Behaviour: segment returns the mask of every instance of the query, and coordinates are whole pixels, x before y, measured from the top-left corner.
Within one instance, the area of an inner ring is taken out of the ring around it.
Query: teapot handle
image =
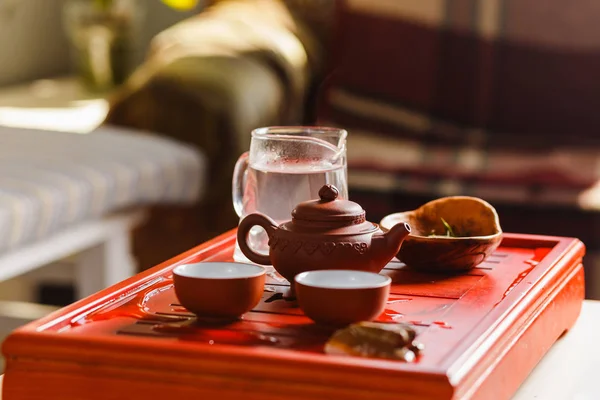
[[[255,226],[260,226],[265,229],[270,239],[273,233],[277,228],[276,222],[264,214],[258,213],[254,213],[247,216],[241,220],[239,226],[238,225],[237,238],[238,244],[243,254],[251,261],[263,265],[271,265],[271,261],[269,255],[263,255],[252,250],[248,244],[248,236],[251,229]]]

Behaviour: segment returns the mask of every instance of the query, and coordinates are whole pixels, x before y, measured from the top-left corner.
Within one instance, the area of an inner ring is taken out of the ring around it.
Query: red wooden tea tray
[[[150,398],[247,399],[505,399],[511,396],[548,349],[577,319],[584,296],[583,246],[579,239],[506,234],[501,246],[488,260],[467,274],[450,276],[414,272],[397,262],[390,263],[383,272],[393,278],[392,295],[380,321],[411,323],[426,348],[414,363],[323,354],[323,345],[333,331],[311,323],[293,303],[285,299],[286,282],[273,273],[269,276],[263,299],[259,305],[237,322],[222,326],[201,325],[178,304],[172,288],[171,271],[175,265],[192,261],[231,260],[235,237],[232,230],[178,257],[17,330],[4,342],[3,351],[7,361],[3,395],[5,399],[145,399]]]

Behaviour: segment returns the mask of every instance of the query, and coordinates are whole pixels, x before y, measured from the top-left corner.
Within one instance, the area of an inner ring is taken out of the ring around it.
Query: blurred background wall
[[[64,0],[0,0],[0,86],[8,85],[32,80],[66,74],[71,71],[70,47],[63,25],[62,19]],[[143,60],[151,38],[161,31],[179,21],[197,13],[204,6],[201,0],[195,9],[186,12],[176,11],[166,6],[159,0],[138,0],[144,7],[144,17],[134,58],[138,65]]]

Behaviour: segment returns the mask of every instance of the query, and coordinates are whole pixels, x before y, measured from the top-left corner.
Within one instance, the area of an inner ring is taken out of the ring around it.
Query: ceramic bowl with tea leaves
[[[397,256],[399,260],[413,268],[431,271],[452,271],[457,272],[469,270],[483,262],[499,245],[502,239],[502,232],[497,213],[493,206],[481,199],[475,197],[461,196],[452,196],[438,199],[425,204],[416,210],[388,215],[380,223],[381,230],[386,231],[398,223],[404,222],[410,224],[412,230],[410,234],[405,240]]]

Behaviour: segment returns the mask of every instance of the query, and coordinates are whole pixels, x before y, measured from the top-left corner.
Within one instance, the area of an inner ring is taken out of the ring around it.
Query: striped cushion
[[[406,191],[431,196],[469,194],[507,203],[557,204],[600,211],[600,115],[596,110],[600,101],[600,85],[596,77],[600,55],[600,5],[592,2],[565,9],[561,0],[545,1],[543,10],[532,0],[449,1],[435,0],[345,0],[338,17],[338,30],[335,43],[336,65],[324,91],[319,123],[344,127],[350,131],[348,161],[351,186],[386,191]]]
[[[27,130],[0,127],[0,252],[42,239],[53,233],[77,223],[104,215],[127,207],[160,203],[190,203],[199,199],[204,179],[204,160],[201,154],[177,142],[149,134],[116,128],[104,127],[90,134],[82,135],[67,133]]]

